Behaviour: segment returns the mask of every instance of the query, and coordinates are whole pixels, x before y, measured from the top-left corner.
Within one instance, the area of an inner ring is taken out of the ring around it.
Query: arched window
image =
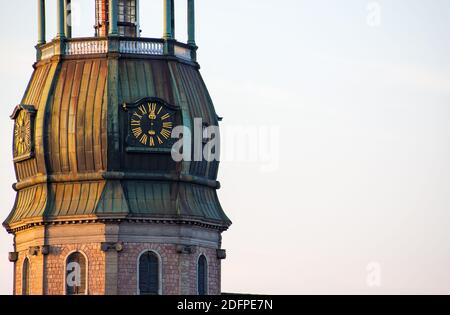
[[[203,255],[201,255],[198,260],[198,272],[197,277],[198,285],[197,283],[198,293],[200,295],[207,295],[207,290],[208,290],[207,286],[208,276],[208,267],[206,257]]]
[[[159,258],[155,252],[147,251],[140,255],[139,260],[139,273],[138,277],[139,293],[141,295],[156,295],[160,294],[160,273]]]
[[[65,279],[66,295],[80,295],[87,294],[87,264],[86,257],[82,253],[78,252],[73,252],[67,257],[65,271]]]
[[[22,270],[22,295],[28,295],[30,294],[29,289],[30,268],[30,266],[29,259],[27,258],[24,259]]]

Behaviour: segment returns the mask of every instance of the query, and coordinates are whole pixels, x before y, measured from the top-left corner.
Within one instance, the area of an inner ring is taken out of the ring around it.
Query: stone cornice
[[[220,189],[220,182],[201,177],[182,174],[168,174],[128,172],[101,172],[99,173],[75,174],[42,175],[35,176],[13,184],[13,189],[17,191],[36,185],[46,183],[77,182],[91,181],[108,180],[133,180],[166,181],[189,183],[205,186],[216,189]]]
[[[93,224],[97,223],[110,224],[119,224],[123,222],[142,224],[151,224],[174,225],[187,225],[194,226],[216,230],[220,232],[227,231],[228,227],[223,225],[210,222],[205,222],[200,220],[177,218],[179,219],[161,218],[129,217],[114,217],[114,218],[90,216],[78,216],[76,217],[68,217],[48,219],[44,220],[41,218],[32,219],[16,223],[5,227],[9,233],[15,233],[29,229],[38,226],[58,225],[81,224]]]

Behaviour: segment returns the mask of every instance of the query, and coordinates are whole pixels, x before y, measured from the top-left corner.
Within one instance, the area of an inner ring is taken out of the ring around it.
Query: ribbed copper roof
[[[16,184],[17,196],[13,210],[4,224],[9,229],[33,220],[44,221],[77,216],[139,217],[192,220],[216,224],[225,228],[231,224],[221,207],[216,194],[218,162],[185,162],[181,165],[174,162],[169,154],[128,153],[125,148],[126,126],[121,104],[134,102],[145,97],[156,97],[178,108],[184,121],[192,122],[194,118],[202,118],[207,125],[218,125],[213,104],[197,67],[191,64],[164,58],[109,58],[105,56],[45,60],[37,64],[22,103],[34,106],[37,111],[35,123],[35,154],[33,158],[15,163],[18,184]]]

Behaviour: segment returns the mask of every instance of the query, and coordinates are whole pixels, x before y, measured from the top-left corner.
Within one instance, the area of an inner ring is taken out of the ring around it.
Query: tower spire
[[[221,294],[221,261],[227,257],[222,245],[222,234],[232,223],[223,211],[216,192],[221,186],[217,180],[219,160],[212,157],[205,146],[219,137],[216,129],[192,146],[205,148],[199,158],[175,130],[178,126],[187,134],[197,134],[196,126],[218,127],[218,117],[196,60],[194,0],[187,0],[189,43],[175,41],[174,0],[165,0],[165,26],[163,38],[143,38],[139,37],[138,0],[94,0],[96,5],[96,38],[71,38],[71,17],[73,0],[50,0],[57,3],[57,37],[45,44],[45,0],[38,0],[38,52],[33,74],[23,97],[24,103],[16,106],[11,117],[14,121],[13,155],[17,181],[14,186],[17,196],[12,209],[3,226],[16,237],[9,258],[14,264],[15,294],[94,294],[120,295],[153,294],[188,295]],[[176,149],[177,137],[183,141],[183,147]],[[176,157],[179,149],[183,150],[181,162]],[[214,144],[210,149],[219,150]]]

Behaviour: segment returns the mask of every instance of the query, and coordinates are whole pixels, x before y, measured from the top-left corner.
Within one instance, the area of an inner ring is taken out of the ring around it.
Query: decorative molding
[[[48,255],[50,252],[50,246],[48,245],[43,245],[42,247],[41,245],[40,251],[41,249],[41,254],[44,255]]]
[[[132,172],[103,172],[99,173],[74,174],[66,175],[38,175],[13,184],[13,189],[17,191],[40,184],[47,183],[52,183],[83,182],[90,181],[113,180],[128,180],[171,181],[189,183],[205,186],[215,189],[220,189],[221,185],[219,181],[209,179],[205,177],[172,173],[154,173]]]
[[[157,102],[174,111],[179,111],[180,109],[179,107],[171,104],[160,98],[154,97],[144,97],[146,98],[141,98],[135,101],[136,102],[123,103],[122,105],[122,109],[127,112],[130,108],[133,109],[137,107],[141,104],[147,102]]]
[[[176,249],[177,253],[180,254],[188,254],[186,255],[192,254],[194,253],[196,249],[195,246],[189,245],[178,245]]]
[[[221,260],[227,259],[226,258],[226,250],[224,249],[218,249],[216,250],[217,256],[217,258]]]
[[[114,250],[117,252],[122,252],[124,248],[123,242],[115,242],[117,243],[109,242],[102,242],[101,245],[101,250],[104,252],[106,252],[113,249]]]
[[[8,257],[9,261],[12,262],[17,262],[18,260],[18,256],[19,256],[18,252],[9,252]]]
[[[38,246],[32,246],[34,247],[29,247],[28,254],[32,256],[36,256],[38,255],[40,251],[40,247]]]
[[[68,219],[60,218],[48,218],[44,221],[42,218],[35,221],[24,223],[19,222],[11,226],[5,226],[5,227],[9,233],[15,233],[39,226],[60,225],[102,223],[116,223],[118,224],[123,222],[134,223],[172,225],[185,225],[205,228],[222,232],[226,231],[230,227],[219,224],[208,223],[192,219],[166,219],[144,218],[72,218]]]

